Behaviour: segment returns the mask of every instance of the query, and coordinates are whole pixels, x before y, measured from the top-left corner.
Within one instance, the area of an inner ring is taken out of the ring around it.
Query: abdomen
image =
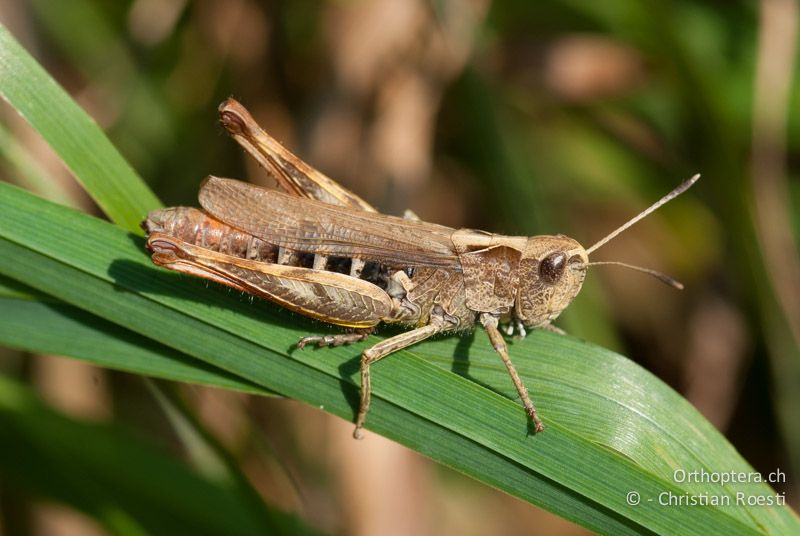
[[[349,257],[315,255],[314,253],[292,251],[264,241],[254,236],[236,229],[210,216],[201,210],[190,207],[173,207],[152,211],[141,225],[148,234],[163,233],[190,244],[235,257],[249,259],[255,261],[322,270],[349,275],[374,284],[383,290],[387,290],[391,275],[398,270],[403,270],[412,278],[414,274],[412,268],[391,266],[374,261]]]

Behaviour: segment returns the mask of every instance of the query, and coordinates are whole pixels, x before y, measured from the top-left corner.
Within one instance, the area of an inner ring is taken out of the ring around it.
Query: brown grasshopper
[[[380,214],[371,205],[299,159],[262,130],[243,106],[231,98],[219,107],[221,122],[229,133],[275,178],[282,192],[210,175],[200,187],[199,202],[203,209],[176,207],[152,211],[143,224],[155,265],[202,277],[269,300],[304,315],[352,330],[344,334],[303,337],[297,345],[335,346],[366,339],[380,322],[399,323],[413,328],[367,348],[361,355],[361,397],[354,436],[360,438],[370,404],[370,365],[392,353],[440,333],[467,330],[480,323],[508,371],[537,433],[544,428],[527,390],[511,362],[499,325],[509,323],[508,333],[524,336],[526,327],[559,330],[550,325],[580,291],[589,265],[616,264],[646,272],[679,289],[681,283],[653,270],[612,262],[589,262],[589,255],[614,237],[690,187],[700,176],[693,176],[643,212],[586,250],[576,241],[563,235],[523,237],[501,235],[470,229],[456,229],[421,221],[409,212],[404,218]]]

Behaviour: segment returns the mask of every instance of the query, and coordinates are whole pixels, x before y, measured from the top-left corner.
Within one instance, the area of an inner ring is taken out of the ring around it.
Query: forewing
[[[459,267],[458,258],[453,248],[451,236],[455,229],[444,226],[340,207],[317,201],[294,197],[272,190],[233,180],[209,177],[201,187],[199,195],[200,204],[207,212],[231,226],[271,243],[293,250],[326,255],[352,257],[405,266]]]
[[[376,212],[374,208],[358,196],[343,187],[299,158],[266,133],[255,121],[246,109],[234,99],[228,99],[219,106],[220,119],[223,125],[236,141],[262,165],[269,174],[275,178],[281,188],[291,195],[318,200],[329,204],[353,208],[365,211]]]

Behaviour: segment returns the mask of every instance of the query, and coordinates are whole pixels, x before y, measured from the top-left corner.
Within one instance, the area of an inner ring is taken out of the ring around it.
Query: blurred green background
[[[800,256],[798,252],[800,135],[796,68],[798,5],[790,0],[740,2],[627,0],[522,2],[382,0],[343,2],[258,2],[251,0],[136,0],[131,2],[6,0],[0,6],[0,20],[96,120],[167,205],[194,205],[198,184],[209,173],[268,184],[269,180],[216,123],[216,105],[230,95],[244,103],[266,130],[314,166],[390,214],[411,208],[425,220],[509,234],[564,233],[588,246],[697,171],[704,176],[693,190],[599,250],[595,260],[618,260],[659,269],[681,280],[687,289],[679,293],[645,277],[613,267],[594,268],[580,296],[557,323],[569,333],[620,352],[647,367],[684,395],[762,472],[784,470],[788,481],[774,484],[797,510],[800,498]],[[353,448],[350,424],[296,403],[186,386],[182,394],[216,438],[232,452],[255,487],[268,502],[327,532],[354,534],[517,534],[534,525],[551,534],[579,534],[583,530],[533,507],[486,488],[376,436]],[[67,415],[136,427],[178,450],[176,433],[140,379],[57,357],[4,351],[3,373],[32,385],[48,403]],[[0,106],[0,173],[50,199],[97,211],[48,148],[8,106]],[[91,519],[0,481],[3,533],[86,534],[103,532]]]

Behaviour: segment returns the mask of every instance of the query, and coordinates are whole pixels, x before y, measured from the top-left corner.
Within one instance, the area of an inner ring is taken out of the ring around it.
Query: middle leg
[[[531,400],[527,389],[523,383],[512,362],[508,353],[507,345],[498,328],[498,318],[487,313],[482,313],[480,319],[482,324],[486,331],[495,350],[500,356],[508,371],[516,388],[528,415],[533,422],[537,433],[543,431],[544,427],[539,417],[535,407]]]
[[[364,351],[361,360],[361,394],[360,405],[356,421],[356,426],[353,437],[360,440],[363,436],[362,431],[369,408],[371,399],[370,365],[392,353],[421,341],[448,328],[446,321],[441,316],[431,316],[429,324],[413,330],[402,333],[380,342]]]

